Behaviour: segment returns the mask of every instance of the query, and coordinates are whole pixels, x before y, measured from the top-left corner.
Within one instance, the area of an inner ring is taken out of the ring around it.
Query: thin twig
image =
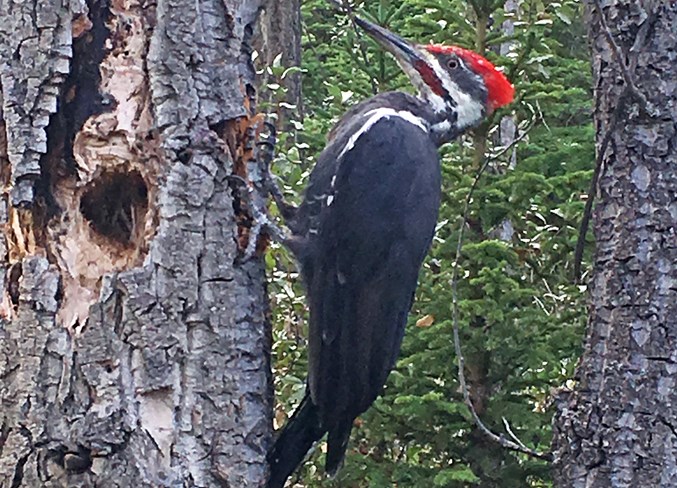
[[[579,284],[581,277],[581,269],[587,234],[592,214],[592,210],[597,191],[600,176],[602,171],[604,159],[612,136],[620,119],[620,113],[623,112],[626,98],[625,95],[630,92],[626,88],[619,98],[619,100],[611,116],[611,122],[605,133],[596,156],[595,166],[588,193],[587,199],[580,224],[579,233],[575,249],[574,260],[574,282]]]
[[[535,118],[528,128],[508,146],[492,157],[487,157],[478,171],[466,197],[453,267],[451,283],[452,287],[452,315],[454,346],[457,359],[459,380],[465,404],[469,409],[475,423],[483,433],[503,447],[515,451],[544,460],[552,461],[552,454],[539,452],[526,446],[520,442],[514,442],[508,439],[503,435],[492,432],[482,421],[476,411],[466,382],[464,370],[465,362],[461,347],[459,328],[458,285],[458,275],[463,243],[463,238],[473,194],[481,177],[491,162],[505,154],[516,144],[524,138],[535,124]]]
[[[520,142],[529,135],[530,131],[534,127],[536,122],[536,118],[533,118],[530,122],[526,129],[516,138],[508,145],[502,148],[498,153],[491,155],[487,157],[485,163],[485,167],[487,162],[492,162],[500,158],[516,146]],[[481,170],[484,171],[485,168]]]
[[[524,449],[529,449],[514,433],[511,428],[509,423],[505,417],[501,417],[505,428],[508,433],[513,440],[517,444]]]

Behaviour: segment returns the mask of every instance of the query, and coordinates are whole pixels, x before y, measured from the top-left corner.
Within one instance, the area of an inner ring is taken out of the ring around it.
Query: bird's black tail
[[[352,420],[341,422],[335,427],[329,430],[327,442],[327,452],[325,464],[325,471],[333,478],[342,466],[353,424]]]
[[[304,398],[277,438],[267,457],[270,468],[270,476],[267,488],[283,488],[287,479],[302,461],[312,445],[324,435],[325,431],[321,425],[318,408],[312,402],[307,392]]]

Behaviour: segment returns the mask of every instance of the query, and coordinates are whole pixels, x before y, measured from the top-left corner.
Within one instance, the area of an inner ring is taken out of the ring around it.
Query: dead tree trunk
[[[555,421],[554,449],[556,456],[554,468],[555,486],[563,488],[677,487],[677,82],[677,1],[650,1],[608,0],[591,3],[590,24],[596,94],[595,117],[598,147],[603,155],[594,224],[597,246],[590,288],[590,313],[585,351],[577,372],[575,392],[561,396]],[[599,4],[609,29],[605,28],[595,3]],[[641,96],[634,95],[626,88],[634,83]],[[628,66],[624,75],[619,58]],[[615,55],[614,43],[618,45],[620,56]]]
[[[238,248],[246,241],[248,221],[229,186],[229,174],[246,175],[251,153],[253,74],[248,47],[261,0],[199,0],[191,2],[132,0],[0,1],[0,161],[5,189],[0,211],[4,231],[0,239],[2,298],[0,336],[0,487],[120,486],[261,486],[266,475],[265,452],[271,431],[270,331],[266,311],[264,272],[260,259],[238,263]]]
[[[257,43],[263,58],[261,63],[265,66],[272,66],[278,56],[280,65],[286,68],[301,67],[301,0],[263,0],[263,8],[260,25],[260,35]],[[277,112],[280,128],[290,128],[290,119],[302,119],[303,113],[301,90],[301,72],[290,72],[281,80],[272,77],[265,70],[260,80],[263,85],[280,81],[285,89],[284,96],[280,99],[274,93],[263,90],[263,95],[267,102],[274,103],[284,101],[286,106],[277,106]]]

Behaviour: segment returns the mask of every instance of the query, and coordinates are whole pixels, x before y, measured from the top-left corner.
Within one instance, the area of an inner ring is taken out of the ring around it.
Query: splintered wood
[[[261,1],[159,2],[140,0],[74,0],[67,2],[21,1],[0,3],[0,52],[15,54],[3,57],[0,76],[0,125],[0,177],[5,186],[5,199],[0,199],[0,254],[6,258],[0,272],[4,293],[0,306],[5,318],[0,326],[0,445],[0,486],[107,486],[113,479],[120,486],[171,486],[189,483],[201,486],[263,486],[266,475],[265,453],[271,436],[272,388],[270,361],[270,334],[263,259],[238,260],[237,202],[231,155],[214,134],[230,127],[240,174],[256,179],[249,107],[243,107],[242,96],[255,97],[255,74],[248,55]]]
[[[100,78],[98,91],[103,97],[100,109],[86,119],[72,140],[72,168],[63,169],[69,150],[67,133],[64,141],[51,145],[51,150],[44,158],[43,172],[50,172],[49,191],[55,201],[40,204],[54,207],[50,212],[48,226],[39,207],[25,210],[10,208],[6,228],[9,262],[14,264],[29,255],[46,255],[59,268],[62,280],[62,301],[57,317],[58,323],[77,332],[84,326],[91,306],[98,298],[102,277],[107,274],[141,265],[158,222],[154,204],[161,159],[151,111],[147,77],[144,70],[148,39],[147,24],[140,6],[132,1],[117,1],[111,3],[109,16],[100,28],[109,30],[104,49],[104,56],[98,67]],[[87,42],[96,35],[96,27],[85,14],[74,18],[72,36]],[[66,104],[74,100],[80,88],[77,78],[64,94]],[[83,102],[95,105],[97,93],[83,95],[93,98]],[[11,307],[3,306],[1,313],[11,317]],[[36,232],[45,232],[44,236],[35,236]]]
[[[263,128],[264,114],[253,114],[253,101],[245,95],[243,105],[249,115],[227,121],[217,133],[221,139],[225,141],[233,161],[233,174],[241,179],[240,183],[236,183],[236,187],[246,184],[251,185],[255,183],[248,169],[250,162],[255,162],[256,154],[256,143],[259,139]],[[238,248],[242,251],[247,248],[250,237],[252,222],[251,216],[241,201],[238,201],[239,207],[236,213]],[[259,236],[256,246],[256,255],[263,254],[269,243],[269,238],[264,234]],[[246,190],[240,187],[241,191]]]
[[[146,60],[152,22],[144,17],[149,14],[134,0],[116,0],[110,3],[110,15],[81,12],[73,17],[71,34],[74,41],[74,53],[70,77],[64,85],[58,110],[50,120],[51,135],[47,153],[42,158],[41,169],[46,196],[38,196],[34,205],[27,208],[7,207],[4,226],[8,260],[10,266],[32,255],[46,256],[61,274],[61,304],[57,317],[58,322],[76,333],[80,332],[88,317],[90,306],[97,301],[102,277],[106,274],[139,266],[143,261],[158,224],[157,204],[158,179],[162,169],[160,144],[152,112]],[[263,114],[255,114],[253,94],[242,84],[244,115],[225,120],[212,128],[225,143],[233,161],[232,173],[241,178],[240,186],[260,184],[260,175],[248,174],[256,156],[256,144],[263,126]],[[238,248],[242,250],[247,247],[253,222],[246,203],[238,199],[235,191]],[[7,285],[0,305],[0,315],[11,319],[14,309]],[[3,164],[2,180],[7,194],[11,189],[9,164]],[[257,241],[257,254],[264,252],[270,240],[263,234]],[[78,56],[76,40],[83,48]]]

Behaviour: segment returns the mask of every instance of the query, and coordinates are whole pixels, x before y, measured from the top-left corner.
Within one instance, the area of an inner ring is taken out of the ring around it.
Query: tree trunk
[[[518,136],[516,119],[514,115],[507,115],[501,118],[500,125],[500,145],[506,147],[513,145],[515,140]],[[506,36],[514,36],[515,30],[515,20],[520,21],[520,9],[517,0],[506,0],[503,7],[504,12],[512,14],[512,16],[506,18],[502,24],[502,34]],[[500,44],[500,54],[504,56],[508,55],[516,43],[513,39]],[[513,171],[517,165],[517,148],[516,146],[511,149],[509,158],[508,169]],[[506,220],[503,225],[504,229],[508,230],[512,229],[512,224]],[[510,231],[505,234],[512,234]]]
[[[601,2],[603,14],[630,70],[639,90],[648,99],[650,116],[640,108],[636,99],[620,98],[625,86],[622,74],[597,12],[592,6],[589,13],[594,69],[598,152],[608,129],[613,131],[604,155],[594,223],[597,246],[590,289],[590,312],[585,350],[577,371],[575,391],[560,396],[555,423],[554,449],[556,456],[554,468],[555,486],[570,488],[672,487],[677,486],[677,237],[677,82],[677,1],[652,1],[607,0]],[[620,118],[615,130],[611,128],[615,108],[620,105]]]
[[[257,45],[262,54],[262,65],[271,67],[279,56],[279,65],[285,68],[301,67],[301,0],[263,0],[264,9],[261,16],[260,29],[261,30]],[[294,118],[303,119],[301,72],[295,71],[290,72],[281,80],[271,77],[267,69],[261,78],[262,84],[281,82],[286,92],[281,96],[271,91],[261,90],[266,101],[270,103],[285,102],[286,105],[276,107],[280,128],[289,128],[289,121]]]
[[[251,155],[254,83],[248,47],[261,0],[199,0],[192,2],[133,0],[73,0],[69,1],[1,0],[0,7],[0,161],[6,192],[0,208],[3,300],[0,309],[0,487],[123,486],[261,486],[266,476],[265,453],[271,433],[270,337],[263,267],[259,259],[238,262],[239,251],[246,242],[249,222],[228,184],[233,173],[246,177]]]

